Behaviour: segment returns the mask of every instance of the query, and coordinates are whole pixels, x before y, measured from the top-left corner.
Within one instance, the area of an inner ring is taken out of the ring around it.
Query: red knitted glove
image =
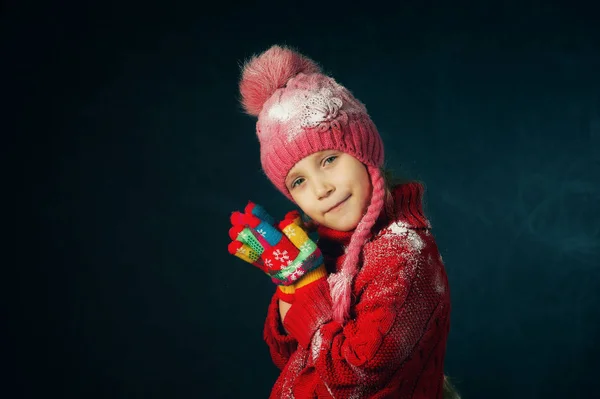
[[[259,205],[249,202],[244,213],[236,212],[232,213],[231,218],[232,227],[229,232],[232,241],[228,247],[230,254],[234,255],[259,268],[268,275],[279,288],[278,293],[281,300],[293,302],[293,294],[295,289],[326,276],[326,272],[321,251],[298,224],[301,220],[297,211],[288,212],[285,219],[278,224],[279,229],[274,226],[274,219]]]

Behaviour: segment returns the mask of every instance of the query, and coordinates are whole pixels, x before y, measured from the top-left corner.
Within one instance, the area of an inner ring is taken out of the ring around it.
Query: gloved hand
[[[278,287],[278,294],[281,300],[293,303],[295,290],[326,276],[326,272],[321,251],[305,232],[299,211],[292,211],[287,213],[284,219],[275,226],[275,220],[259,205],[249,202],[244,213],[238,212],[233,212],[230,219],[233,226],[229,231],[229,235],[232,240],[228,247],[230,253],[257,267],[267,274]]]

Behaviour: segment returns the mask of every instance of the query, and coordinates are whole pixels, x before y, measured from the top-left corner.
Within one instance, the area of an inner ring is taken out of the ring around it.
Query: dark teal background
[[[274,287],[262,273],[227,253],[229,214],[253,199],[279,218],[293,207],[261,173],[254,119],[241,113],[237,88],[241,62],[275,44],[290,44],[313,59],[365,103],[384,140],[388,166],[426,183],[426,209],[449,274],[454,309],[445,368],[465,398],[589,398],[598,396],[600,317],[600,39],[596,9],[573,2],[428,2],[415,1],[393,6],[282,2],[271,7],[220,3],[191,6],[187,3],[8,2],[0,15],[3,78],[4,196],[17,202],[6,210],[5,305],[5,398],[266,398],[278,374],[261,339],[266,308]]]

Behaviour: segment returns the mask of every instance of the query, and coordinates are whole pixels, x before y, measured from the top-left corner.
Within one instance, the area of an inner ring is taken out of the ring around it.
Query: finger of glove
[[[293,211],[289,211],[284,217],[284,220],[289,220],[294,222],[300,226],[302,226],[302,220],[300,212],[297,210],[291,210]]]
[[[250,201],[249,201],[247,206],[245,208],[245,213],[253,215],[266,222],[270,224],[275,225],[275,219],[261,206]]]
[[[230,217],[230,221],[232,225],[241,225],[254,228],[258,226],[262,220],[252,214],[242,213],[238,211],[234,211]]]
[[[289,212],[285,215],[284,220],[290,220],[302,228],[305,232],[309,232],[310,223],[311,219],[309,218],[304,214],[296,210],[294,210]]]
[[[296,247],[302,251],[306,251],[310,252],[314,251],[317,247],[313,240],[311,239],[303,228],[294,222],[287,219],[283,219],[285,220],[279,223],[279,227],[289,240],[293,242]]]
[[[251,247],[259,256],[263,254],[265,250],[272,247],[265,239],[265,238],[254,229],[240,225],[237,225],[232,227],[229,231],[229,235],[232,240],[236,240]]]
[[[241,225],[249,227],[258,233],[261,237],[256,236],[262,242],[264,239],[266,242],[265,247],[276,245],[281,240],[282,236],[281,232],[278,230],[271,224],[251,214],[241,213],[236,211],[231,214],[231,223],[234,225]]]
[[[264,221],[253,215],[239,212],[234,212],[231,216],[231,221],[234,226],[244,226],[249,228],[256,240],[260,242],[264,249],[267,250],[281,241],[282,237],[281,232],[268,222]],[[252,244],[248,241],[241,241],[250,245]],[[232,234],[233,227],[230,231],[230,237]],[[250,239],[250,235],[245,238]]]
[[[267,272],[264,266],[263,260],[260,257],[251,247],[242,243],[238,241],[232,241],[228,246],[229,253],[259,268],[264,272]]]

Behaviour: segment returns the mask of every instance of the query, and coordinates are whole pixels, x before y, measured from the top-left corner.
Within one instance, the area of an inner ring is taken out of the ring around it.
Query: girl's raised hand
[[[323,265],[323,257],[320,250],[304,231],[299,211],[289,211],[285,218],[275,226],[275,220],[259,205],[249,202],[243,213],[237,211],[232,213],[230,219],[233,226],[229,231],[229,235],[232,241],[228,247],[230,253],[257,267],[267,274],[276,285],[288,287],[294,285],[300,278]]]

